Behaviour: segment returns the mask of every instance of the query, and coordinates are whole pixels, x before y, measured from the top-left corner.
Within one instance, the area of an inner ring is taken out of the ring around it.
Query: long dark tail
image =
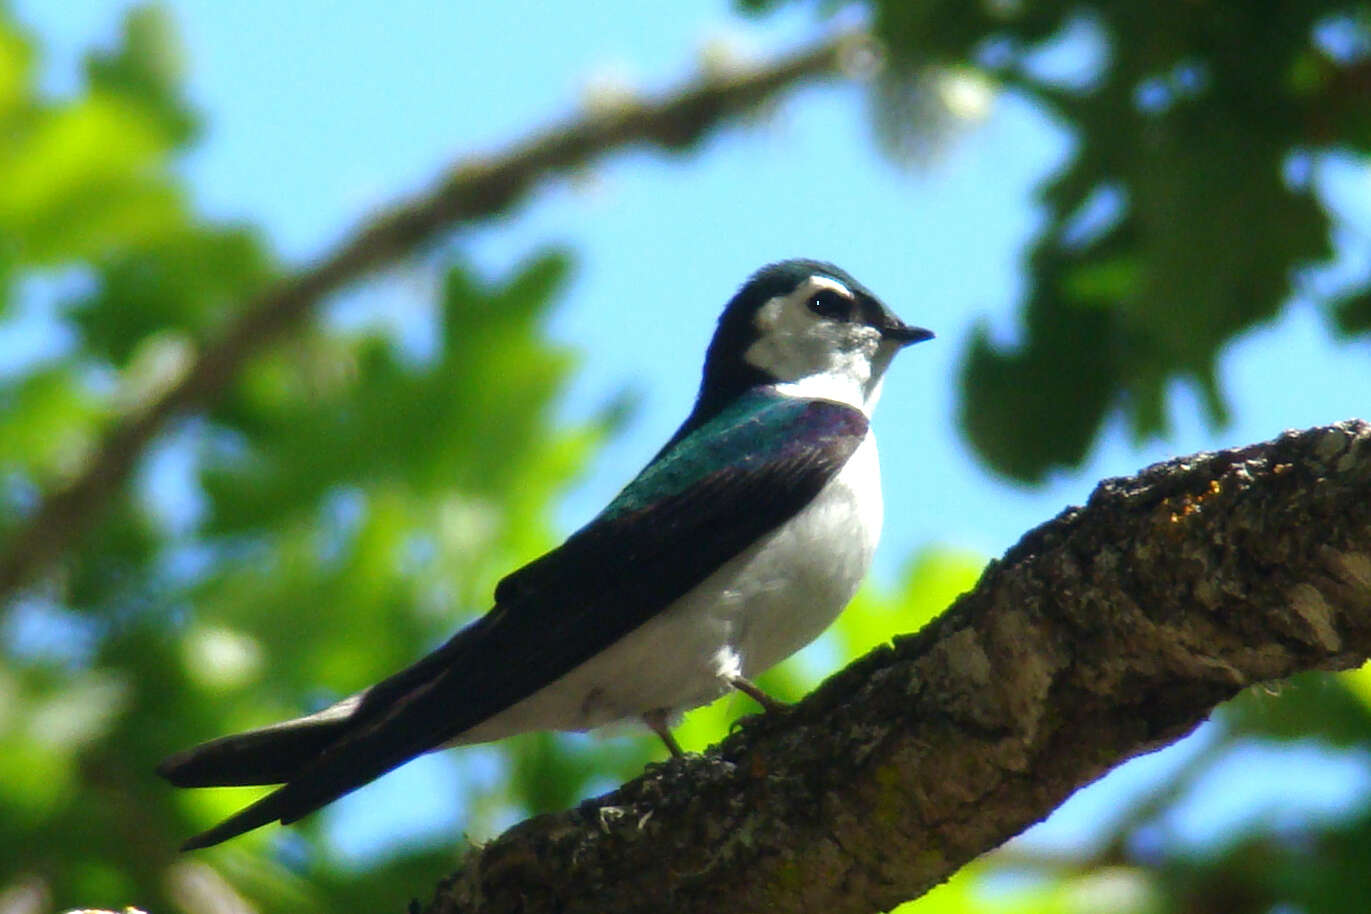
[[[446,644],[405,670],[352,697],[312,715],[211,741],[165,759],[156,771],[177,787],[196,787],[280,784],[284,785],[213,828],[191,838],[181,848],[187,850],[210,846],[274,821],[290,823],[387,772],[411,758],[440,745],[504,705],[498,700],[493,709],[470,700],[462,655],[481,639],[489,616],[456,633]]]
[[[351,709],[343,705],[336,705],[316,714],[216,739],[168,757],[157,766],[157,773],[177,787],[200,787],[266,785],[284,783],[293,779],[346,731]]]
[[[339,743],[353,724],[352,717],[360,696],[355,697],[312,715],[241,733],[218,738],[169,757],[158,765],[156,772],[177,787],[199,787],[285,784],[294,780],[316,763],[329,747]],[[279,790],[216,826],[187,840],[180,848],[184,851],[211,846],[277,819],[281,813],[271,810],[276,804],[268,802],[280,794]]]

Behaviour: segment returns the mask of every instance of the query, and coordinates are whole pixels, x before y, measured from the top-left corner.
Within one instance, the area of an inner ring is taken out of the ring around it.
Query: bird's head
[[[758,384],[773,384],[792,394],[845,402],[869,413],[879,395],[881,377],[899,348],[932,338],[932,332],[905,324],[866,288],[838,267],[818,261],[797,259],[771,264],[759,270],[743,285],[724,310],[707,354],[698,407],[710,400],[727,400]]]

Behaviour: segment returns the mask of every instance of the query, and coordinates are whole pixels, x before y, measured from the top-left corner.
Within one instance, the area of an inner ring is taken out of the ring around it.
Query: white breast
[[[743,675],[751,677],[767,669],[799,650],[824,632],[851,599],[868,571],[884,519],[875,435],[869,433],[841,471],[807,507],[755,548],[752,556],[740,557],[748,569],[738,577],[752,593],[739,620],[739,636],[734,644],[740,656]]]
[[[869,567],[883,520],[876,441],[870,432],[837,476],[795,517],[733,559],[659,615],[537,693],[463,734],[455,743],[482,742],[533,729],[585,730],[664,708],[678,713],[712,701],[729,689],[722,676],[755,676],[809,643],[826,629],[851,599]]]

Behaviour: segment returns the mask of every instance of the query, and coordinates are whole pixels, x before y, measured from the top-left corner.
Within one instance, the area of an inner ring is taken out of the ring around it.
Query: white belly
[[[728,690],[724,676],[755,676],[809,643],[826,629],[851,599],[869,567],[883,520],[875,437],[870,432],[840,472],[799,514],[726,564],[665,611],[548,686],[458,737],[453,743],[476,743],[535,729],[585,730],[653,711],[681,712],[712,701]]]

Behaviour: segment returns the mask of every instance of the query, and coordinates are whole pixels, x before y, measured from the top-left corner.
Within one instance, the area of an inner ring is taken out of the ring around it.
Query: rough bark
[[[849,33],[754,68],[707,75],[658,100],[622,99],[611,108],[535,134],[501,152],[460,162],[427,193],[392,206],[341,243],[316,264],[282,280],[246,305],[216,341],[206,347],[178,382],[164,394],[110,428],[84,470],[65,488],[49,493],[0,553],[0,604],[67,549],[101,516],[108,501],[123,485],[152,440],[176,417],[211,402],[232,380],[245,361],[302,323],[326,297],[367,274],[405,259],[447,231],[507,212],[543,180],[578,169],[613,151],[639,142],[674,151],[686,150],[707,135],[782,92],[808,80],[840,76],[847,56],[856,55],[866,38]]]
[[[1250,686],[1306,670],[1355,668],[1371,655],[1371,424],[1351,421],[1236,450],[1177,459],[1100,485],[1083,508],[1072,508],[1025,536],[937,621],[851,664],[786,714],[752,719],[705,754],[655,765],[624,787],[572,810],[529,820],[469,856],[460,871],[440,885],[428,912],[866,912],[885,909],[926,892],[969,861],[1045,817],[1071,793],[1125,760],[1179,738],[1203,720],[1216,705]]]

